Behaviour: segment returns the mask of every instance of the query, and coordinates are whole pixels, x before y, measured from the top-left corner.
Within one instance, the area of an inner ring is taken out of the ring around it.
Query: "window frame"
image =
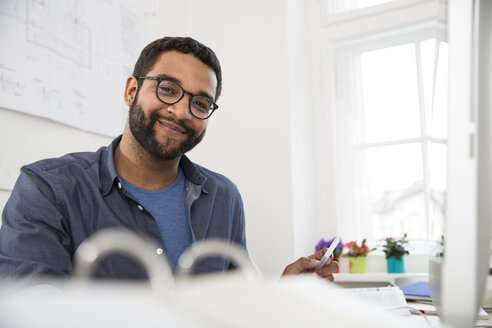
[[[343,146],[336,131],[347,124],[337,117],[337,110],[339,96],[336,86],[348,83],[341,77],[353,74],[353,72],[342,72],[337,69],[340,65],[340,49],[344,48],[347,54],[366,51],[433,38],[440,40],[444,39],[445,2],[414,0],[397,0],[376,6],[353,10],[339,14],[320,17],[319,36],[322,40],[322,83],[325,96],[321,103],[323,107],[328,109],[329,117],[327,121],[331,128],[331,133],[325,133],[326,139],[331,145],[325,153],[319,156],[323,159],[335,163],[333,178],[328,187],[329,191],[320,195],[328,195],[334,199],[329,204],[334,204],[334,208],[328,209],[322,205],[323,200],[317,198],[318,213],[322,214],[335,219],[336,223],[330,226],[332,230],[348,239],[361,239],[363,230],[346,217],[357,217],[359,210],[346,200],[351,198],[346,196],[350,188],[341,180],[341,176],[349,176],[344,172],[353,170],[353,167],[342,167],[338,162],[338,153]],[[445,143],[445,140],[429,137],[423,137],[421,132],[421,137],[402,141],[407,142],[415,141],[420,142],[422,151],[431,142]],[[349,70],[358,70],[357,65],[348,65]],[[345,142],[354,137],[347,133],[344,138]],[[436,34],[436,22],[441,30]],[[326,13],[325,9],[319,8],[320,12]],[[318,173],[322,176],[321,171],[318,165]],[[354,97],[351,101],[357,101],[358,97]],[[425,247],[425,252],[429,251],[430,247]],[[422,161],[429,161],[424,156]],[[350,180],[349,185],[355,182]],[[421,115],[421,120],[426,117]],[[431,208],[429,203],[426,208]]]

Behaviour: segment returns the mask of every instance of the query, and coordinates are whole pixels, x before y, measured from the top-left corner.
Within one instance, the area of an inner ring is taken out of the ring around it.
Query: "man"
[[[101,229],[111,227],[123,227],[137,232],[159,245],[158,254],[164,250],[174,270],[183,251],[196,241],[207,238],[220,238],[240,245],[246,250],[243,203],[236,186],[225,177],[191,162],[184,154],[200,142],[206,131],[208,120],[217,107],[216,102],[220,94],[222,82],[220,65],[214,51],[190,38],[166,38],[154,41],[145,48],[136,63],[133,74],[126,81],[124,100],[130,109],[124,132],[109,145],[93,153],[72,153],[59,158],[43,160],[23,167],[15,187],[2,215],[3,224],[0,230],[0,276],[65,276],[71,273],[73,255],[77,248],[88,236]],[[145,278],[145,273],[135,262],[123,256],[111,255],[99,263],[96,275],[102,277],[129,279]],[[319,252],[307,258],[302,258],[286,267],[284,275],[312,272],[324,252]],[[230,264],[227,259],[215,258],[202,262],[197,273],[229,270]],[[338,266],[333,262],[315,273],[332,281]]]

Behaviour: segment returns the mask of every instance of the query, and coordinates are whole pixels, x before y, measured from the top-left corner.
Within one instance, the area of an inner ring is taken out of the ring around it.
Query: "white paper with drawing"
[[[89,131],[111,136],[115,136],[121,132],[128,109],[122,100],[125,77],[131,74],[132,69],[131,64],[135,62],[144,44],[142,27],[146,26],[143,14],[121,1],[73,0],[1,0],[0,5],[0,42],[3,46],[0,55],[0,107],[48,118],[72,126]]]

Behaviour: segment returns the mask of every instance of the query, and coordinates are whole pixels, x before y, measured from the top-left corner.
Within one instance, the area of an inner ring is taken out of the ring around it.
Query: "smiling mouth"
[[[179,136],[187,133],[185,129],[175,124],[165,120],[160,119],[162,120],[157,120],[157,121],[162,129],[163,130],[168,134],[174,136]]]

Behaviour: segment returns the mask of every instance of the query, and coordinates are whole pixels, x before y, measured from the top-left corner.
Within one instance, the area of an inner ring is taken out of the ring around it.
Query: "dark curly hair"
[[[220,94],[222,86],[221,67],[218,59],[214,51],[201,43],[189,37],[166,37],[156,40],[147,45],[142,51],[134,67],[133,76],[138,77],[145,76],[152,68],[161,54],[168,51],[175,51],[187,54],[191,54],[208,66],[215,72],[217,80],[217,85],[215,99],[216,101]]]

